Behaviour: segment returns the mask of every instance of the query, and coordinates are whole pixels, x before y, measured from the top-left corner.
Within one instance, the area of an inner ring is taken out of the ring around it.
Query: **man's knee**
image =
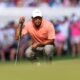
[[[47,45],[44,47],[44,51],[46,55],[52,55],[53,54],[54,46],[52,45]]]
[[[25,56],[28,58],[30,58],[34,56],[34,54],[30,46],[25,52]]]

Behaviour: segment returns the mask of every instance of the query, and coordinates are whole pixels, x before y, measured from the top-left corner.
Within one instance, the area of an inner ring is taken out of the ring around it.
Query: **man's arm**
[[[50,44],[54,44],[54,39],[48,39],[50,40],[46,40],[46,41],[41,43],[39,46],[44,46]]]
[[[16,25],[16,29],[15,36],[16,39],[19,39],[19,35],[23,36],[24,35],[20,34],[22,30],[22,29],[24,26],[25,18],[23,17],[22,16],[19,20],[19,24]]]
[[[33,49],[35,49],[35,48],[44,46],[50,44],[54,45],[54,39],[50,39],[48,40],[44,41],[46,42],[38,43],[34,43],[32,46]]]

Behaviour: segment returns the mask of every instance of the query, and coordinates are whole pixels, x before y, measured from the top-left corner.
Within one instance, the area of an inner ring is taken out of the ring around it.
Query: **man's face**
[[[32,18],[33,22],[35,26],[35,27],[39,28],[41,25],[42,21],[42,17],[34,17],[36,18]]]

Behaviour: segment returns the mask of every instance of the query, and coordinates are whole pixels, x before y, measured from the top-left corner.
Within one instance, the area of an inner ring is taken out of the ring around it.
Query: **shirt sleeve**
[[[22,30],[22,36],[26,35],[28,32],[28,25],[24,25],[24,28]]]
[[[48,39],[55,39],[55,30],[53,24],[50,24],[48,27]]]

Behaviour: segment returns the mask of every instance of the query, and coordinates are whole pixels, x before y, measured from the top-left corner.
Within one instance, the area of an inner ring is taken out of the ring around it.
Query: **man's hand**
[[[25,21],[25,17],[20,17],[19,22],[21,24],[23,24]]]
[[[20,17],[19,22],[19,24],[17,24],[15,30],[16,28],[15,37],[16,40],[19,39],[19,35],[22,35],[20,34],[23,27],[24,27],[25,17]]]
[[[32,48],[33,50],[37,48],[39,45],[39,43],[34,43],[33,45],[32,43]]]

